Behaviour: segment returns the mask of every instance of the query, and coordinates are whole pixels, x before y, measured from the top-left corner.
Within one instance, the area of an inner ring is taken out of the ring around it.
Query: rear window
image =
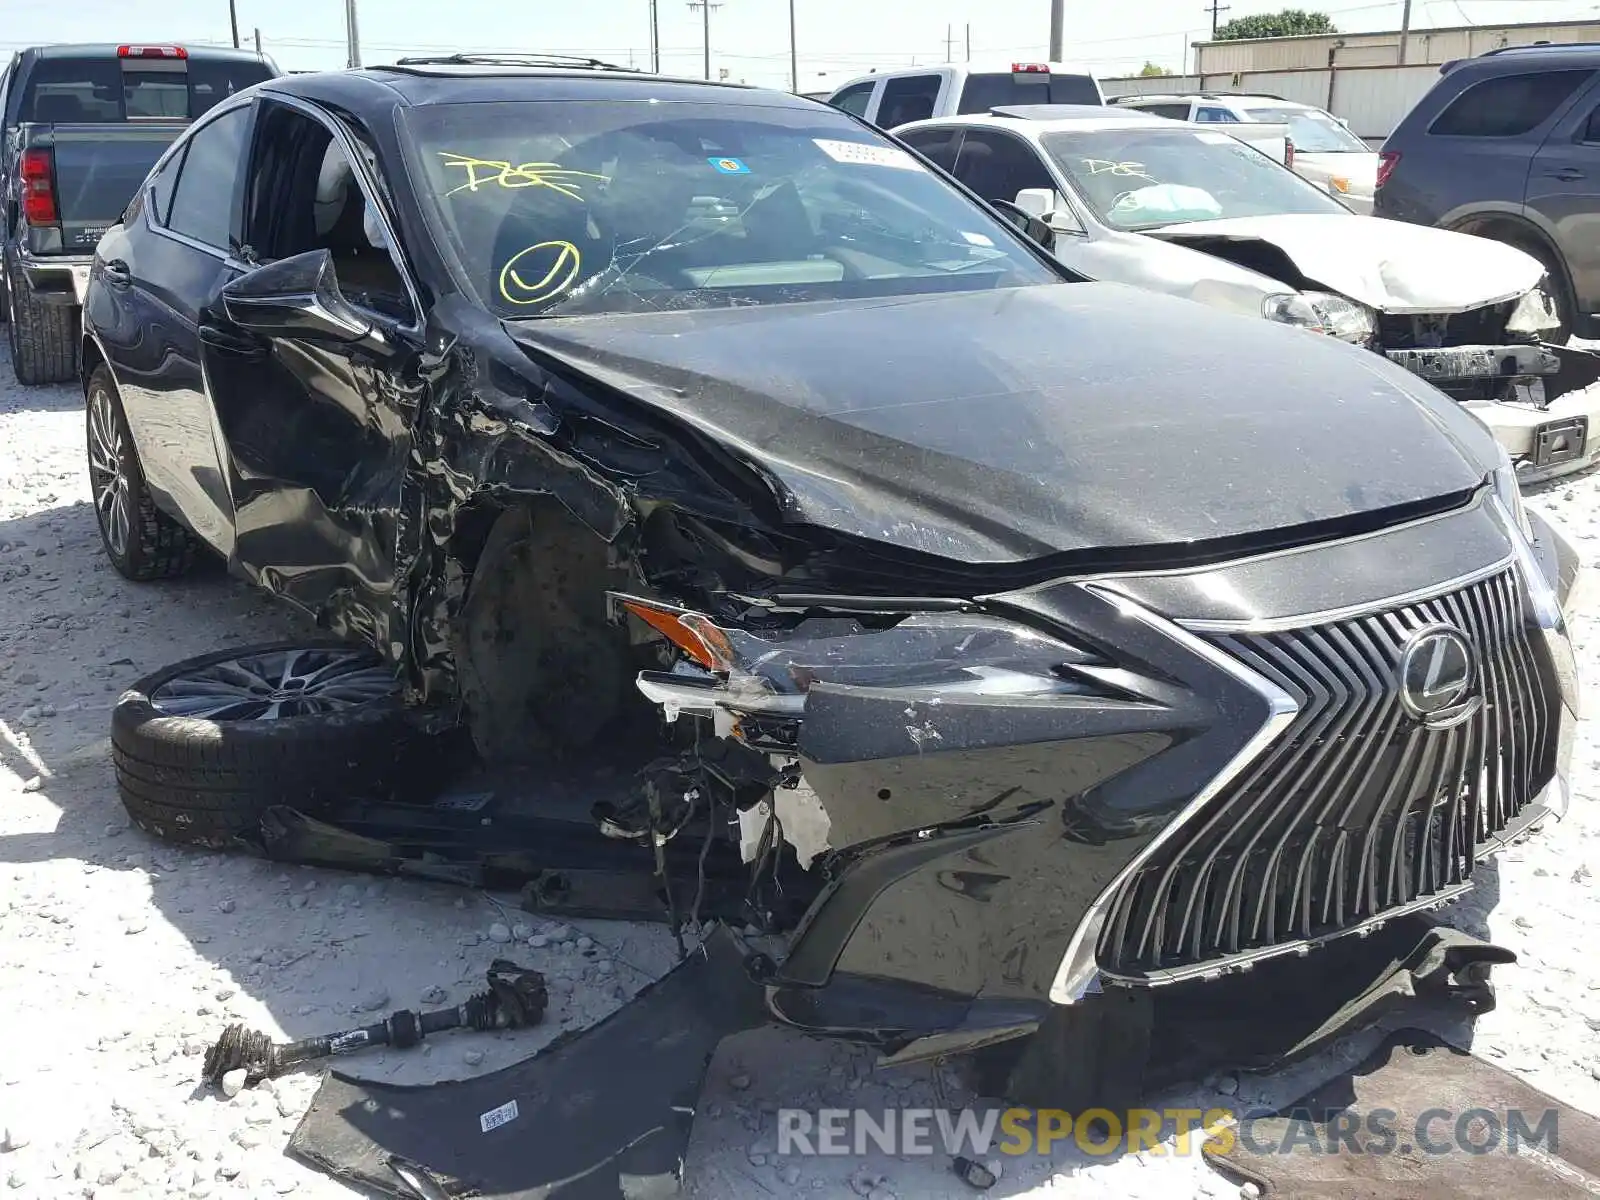
[[[1093,78],[1082,74],[1061,74],[1024,76],[1026,83],[1009,72],[969,74],[957,109],[960,114],[983,113],[1000,106],[1039,104],[1065,104],[1102,105],[1102,97]]]
[[[1540,126],[1582,86],[1592,77],[1589,70],[1567,70],[1510,75],[1484,80],[1467,88],[1434,121],[1429,131],[1434,135],[1476,137],[1512,137],[1525,134]]]
[[[23,121],[58,124],[113,123],[133,119],[187,120],[198,117],[230,95],[271,77],[272,71],[262,62],[187,60],[186,70],[174,70],[164,63],[160,68],[125,69],[120,58],[44,58],[35,62],[19,109]]]

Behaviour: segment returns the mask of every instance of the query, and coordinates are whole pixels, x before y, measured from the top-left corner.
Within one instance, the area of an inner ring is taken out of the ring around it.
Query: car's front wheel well
[[[1557,294],[1554,298],[1560,308],[1566,333],[1578,322],[1579,315],[1572,283],[1565,256],[1543,231],[1528,221],[1504,214],[1483,214],[1460,219],[1449,226],[1453,231],[1486,238],[1516,247],[1536,258],[1544,265]]]
[[[85,333],[80,339],[80,382],[83,389],[87,394],[89,382],[95,371],[105,360],[95,339]]]
[[[630,561],[553,497],[484,498],[458,512],[451,552],[464,577],[465,594],[452,623],[451,639],[461,697],[476,746],[485,758],[497,762],[536,762],[591,743],[632,709],[634,661],[627,630],[610,622],[606,591],[633,587],[634,572]]]

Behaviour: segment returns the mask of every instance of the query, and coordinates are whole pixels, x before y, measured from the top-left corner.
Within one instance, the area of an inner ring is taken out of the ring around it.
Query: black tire
[[[16,270],[7,271],[6,302],[9,316],[8,333],[13,372],[19,384],[32,385],[65,382],[77,377],[79,338],[78,309],[74,306],[44,304],[37,301]]]
[[[192,567],[198,545],[193,536],[177,521],[156,507],[149,493],[119,395],[109,369],[103,363],[93,370],[85,390],[86,437],[91,493],[103,547],[114,568],[129,581],[144,582],[181,576]]]
[[[120,799],[135,824],[150,834],[171,842],[220,849],[253,846],[263,813],[282,804],[306,814],[327,816],[346,802],[368,799],[406,800],[436,791],[448,767],[440,738],[401,704],[397,688],[386,696],[375,683],[374,698],[336,711],[256,719],[236,709],[238,719],[171,715],[194,689],[165,687],[226,664],[303,650],[312,656],[311,665],[338,656],[351,665],[388,670],[375,652],[337,642],[284,642],[217,652],[176,663],[141,680],[121,696],[112,714],[112,753]]]

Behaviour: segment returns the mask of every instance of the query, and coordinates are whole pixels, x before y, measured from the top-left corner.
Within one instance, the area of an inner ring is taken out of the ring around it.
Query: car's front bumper
[[[19,257],[18,264],[31,294],[39,302],[45,304],[82,307],[93,260],[93,255],[36,256],[23,252]]]
[[[773,1014],[803,1029],[949,1053],[1024,1033],[1050,1009],[1104,988],[1192,983],[1300,954],[1456,899],[1472,888],[1471,864],[1563,810],[1578,696],[1566,630],[1539,626],[1503,527],[1483,503],[1446,517],[1382,535],[1203,571],[1061,584],[993,598],[988,606],[1112,649],[1119,666],[1105,674],[1122,699],[1070,705],[906,695],[894,689],[812,688],[800,743],[804,779],[828,813],[836,873],[800,926],[767,989]],[[1404,725],[1396,697],[1397,654],[1382,631],[1418,629],[1433,620],[1461,627],[1482,650],[1482,704],[1458,731]],[[1370,901],[1339,897],[1339,919],[1299,919],[1299,905],[1326,911],[1336,898],[1315,879],[1347,878],[1318,851],[1318,838],[1380,888]],[[1471,845],[1434,852],[1448,813],[1450,830],[1472,828]],[[1263,922],[1256,895],[1293,895],[1292,908]],[[1553,580],[1564,570],[1543,526],[1547,549],[1540,563]],[[1523,779],[1516,789],[1486,782],[1491,757],[1503,779]],[[1465,583],[1449,564],[1489,563]],[[1270,862],[1278,871],[1269,890],[1259,878]],[[1200,863],[1212,877],[1183,883]]]

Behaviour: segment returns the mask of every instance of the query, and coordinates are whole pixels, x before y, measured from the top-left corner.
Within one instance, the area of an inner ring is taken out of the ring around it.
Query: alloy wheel
[[[400,690],[393,670],[367,651],[341,647],[309,647],[247,653],[202,667],[162,683],[149,697],[150,703],[164,715],[224,721],[269,721],[302,716],[331,714],[394,699]]]
[[[109,393],[103,388],[96,388],[90,397],[89,412],[89,467],[92,496],[98,520],[112,554],[119,559],[127,559],[132,528],[133,510],[127,461],[128,445]]]

